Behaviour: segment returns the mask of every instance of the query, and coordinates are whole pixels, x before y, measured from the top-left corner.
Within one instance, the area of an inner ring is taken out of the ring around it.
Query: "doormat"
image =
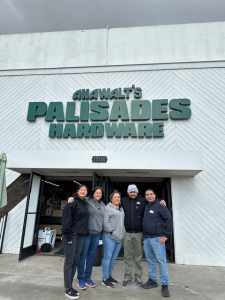
[[[55,253],[53,254],[56,255],[64,255],[64,249],[63,248],[61,249]]]

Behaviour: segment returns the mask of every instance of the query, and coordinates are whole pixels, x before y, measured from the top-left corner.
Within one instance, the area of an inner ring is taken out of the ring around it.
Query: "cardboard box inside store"
[[[52,213],[52,217],[62,217],[63,213],[63,210],[53,210]]]

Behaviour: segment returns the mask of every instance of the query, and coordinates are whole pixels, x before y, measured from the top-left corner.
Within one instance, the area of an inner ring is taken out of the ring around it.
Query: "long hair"
[[[89,196],[87,197],[90,199],[92,199],[94,194],[98,189],[101,190],[102,194],[102,196],[100,200],[98,201],[104,201],[104,193],[103,189],[99,186],[96,186],[91,192]]]

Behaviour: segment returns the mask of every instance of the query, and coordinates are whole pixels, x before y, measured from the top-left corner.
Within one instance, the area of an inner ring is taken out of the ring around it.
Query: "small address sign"
[[[93,156],[92,158],[92,162],[95,163],[106,163],[107,161],[107,156]]]

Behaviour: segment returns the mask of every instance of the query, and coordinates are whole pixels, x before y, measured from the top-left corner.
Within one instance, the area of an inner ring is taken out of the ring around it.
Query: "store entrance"
[[[42,178],[42,183],[40,191],[35,191],[39,195],[35,198],[37,203],[36,208],[36,212],[32,211],[33,220],[37,219],[34,226],[33,236],[31,230],[26,231],[27,224],[24,225],[24,234],[28,235],[32,241],[32,251],[22,250],[27,255],[20,255],[20,260],[36,253],[43,255],[63,255],[62,244],[61,238],[62,234],[61,229],[63,210],[70,196],[74,194],[80,184],[85,184],[88,188],[89,193],[97,186],[102,186],[104,193],[104,201],[106,205],[110,200],[110,195],[114,190],[118,190],[120,192],[122,197],[127,196],[127,188],[129,184],[136,184],[140,195],[144,197],[145,189],[152,188],[155,192],[158,199],[164,199],[171,214],[172,214],[172,204],[171,197],[170,178],[158,178],[136,177],[129,178],[121,177],[109,177],[100,175],[96,172],[93,172],[92,176],[76,177],[62,176],[64,177],[48,177]],[[49,238],[50,244],[53,239],[54,241],[50,252],[40,252],[40,248],[42,241],[46,238],[45,233],[46,228],[50,228]],[[166,241],[167,256],[169,262],[174,262],[174,258],[173,235]],[[28,203],[27,216],[25,220],[25,224],[29,218],[29,205]],[[41,237],[39,230],[43,231],[43,235]],[[120,256],[123,256],[123,252],[121,252]]]

